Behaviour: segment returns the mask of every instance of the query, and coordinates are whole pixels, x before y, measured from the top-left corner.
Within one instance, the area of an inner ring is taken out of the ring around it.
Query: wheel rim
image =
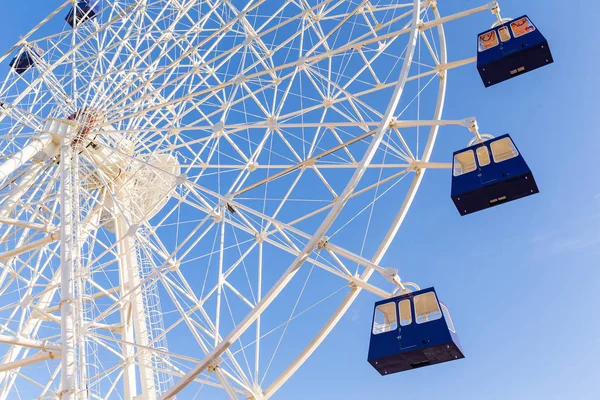
[[[0,92],[12,111],[1,116],[10,123],[3,136],[3,155],[10,156],[43,131],[48,118],[71,118],[77,122],[67,141],[76,154],[69,175],[77,188],[73,228],[80,240],[79,273],[77,355],[83,372],[77,385],[80,396],[101,397],[126,393],[126,370],[138,370],[145,359],[151,370],[146,390],[154,397],[166,391],[178,376],[187,374],[260,300],[286,268],[265,275],[263,262],[290,265],[300,249],[315,241],[296,279],[278,297],[231,347],[185,390],[211,393],[212,386],[232,397],[237,393],[258,398],[271,397],[315,348],[314,342],[280,362],[283,339],[293,334],[292,323],[314,310],[333,316],[322,329],[308,335],[320,343],[362,289],[355,274],[365,283],[373,272],[365,263],[379,263],[411,204],[430,157],[439,125],[432,125],[428,135],[419,136],[418,128],[384,129],[364,172],[340,213],[320,234],[317,230],[372,144],[373,132],[381,123],[386,102],[370,105],[371,98],[391,96],[402,64],[403,52],[413,50],[397,32],[409,26],[414,4],[362,8],[354,4],[295,7],[299,27],[283,29],[281,20],[262,17],[261,5],[251,4],[245,14],[228,3],[217,7],[222,13],[211,22],[222,28],[231,17],[236,21],[218,42],[235,49],[228,52],[218,46],[200,56],[189,48],[209,46],[208,37],[219,32],[205,27],[197,33],[188,26],[187,36],[164,28],[184,19],[193,9],[173,11],[163,2],[148,2],[144,12],[128,4],[107,6],[99,18],[61,36],[29,41],[49,49],[36,67],[22,76],[10,73]],[[5,219],[60,225],[60,171],[55,159],[33,161],[9,176],[28,190],[15,198],[15,184],[3,187]],[[46,292],[46,321],[36,315],[28,337],[55,340],[59,295],[35,289],[25,304],[20,296],[5,306],[9,326],[3,332],[18,335],[24,325],[16,316],[30,316]],[[434,79],[423,85],[412,78],[433,69],[420,58],[407,77],[417,95],[409,95],[392,109],[394,117],[440,120],[446,80],[441,78],[426,118],[420,114],[425,91]],[[59,243],[55,241],[9,259],[3,270],[25,271],[26,261],[36,260],[30,276],[22,276],[29,286],[43,278],[49,286],[59,267]],[[128,322],[146,325],[146,341],[136,336],[143,326],[126,338],[115,321],[125,297],[118,269],[133,265],[138,272],[140,289],[129,289],[140,298],[144,316]],[[370,226],[378,214],[377,204],[399,192],[407,194],[395,220],[376,236]],[[33,242],[52,230],[36,231],[5,223],[0,233],[9,239],[7,251]],[[37,393],[60,393],[58,360],[49,359],[48,387]],[[15,390],[15,382],[27,379],[27,367],[2,376],[5,396]],[[352,17],[385,21],[373,37],[368,21],[362,35]],[[438,38],[426,43],[441,46],[432,65],[447,64],[442,27]],[[327,36],[326,26],[339,36],[329,48],[309,42]],[[185,334],[199,355],[192,357],[173,339]],[[423,20],[440,18],[436,8],[416,12]],[[36,213],[24,206],[31,200],[51,206]],[[259,28],[281,30],[270,43]],[[3,364],[28,357],[27,349],[6,359]],[[136,360],[114,361],[135,348]],[[151,46],[156,43],[168,50],[155,57]],[[18,280],[6,273],[6,292]],[[290,42],[271,54],[276,39]],[[105,33],[105,47],[87,48],[81,42],[101,44]],[[204,277],[197,275],[192,266],[204,263]],[[133,11],[125,23],[118,22],[126,10]],[[266,8],[276,16],[292,11]],[[367,287],[381,296],[391,290]],[[157,25],[141,35],[150,19]],[[294,304],[286,317],[283,311],[285,303]],[[348,45],[359,37],[365,46]],[[97,82],[79,91],[81,82]],[[376,73],[391,70],[385,80]],[[138,45],[136,52],[128,48],[129,41]],[[415,170],[414,158],[425,164]],[[371,74],[370,90],[363,79]],[[154,39],[145,45],[140,37]],[[6,204],[17,197],[13,208]],[[366,234],[355,238],[362,227]],[[303,50],[291,58],[290,51]],[[412,180],[405,177],[418,170]]]

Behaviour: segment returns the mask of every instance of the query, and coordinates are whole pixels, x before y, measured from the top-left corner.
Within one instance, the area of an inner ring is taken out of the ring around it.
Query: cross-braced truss
[[[298,0],[107,0],[99,2],[97,15],[69,26],[61,20],[76,2],[67,1],[0,59],[28,54],[33,62],[25,73],[9,72],[0,89],[0,398],[118,399],[199,398],[270,398],[314,352],[363,289],[387,298],[395,286],[383,280],[368,282],[374,272],[400,279],[379,264],[403,221],[427,169],[450,167],[430,159],[440,125],[460,125],[476,130],[475,120],[441,120],[448,70],[470,63],[475,59],[448,61],[443,25],[495,6],[488,5],[441,18],[436,1]]]

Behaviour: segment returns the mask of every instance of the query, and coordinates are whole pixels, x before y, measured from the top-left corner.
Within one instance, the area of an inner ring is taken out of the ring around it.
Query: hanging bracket
[[[385,279],[390,282],[396,285],[403,290],[407,289],[406,288],[402,282],[400,277],[396,268],[388,268],[384,270],[382,274]]]

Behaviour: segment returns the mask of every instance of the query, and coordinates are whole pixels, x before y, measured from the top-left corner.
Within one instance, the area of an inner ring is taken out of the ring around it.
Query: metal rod
[[[60,394],[62,400],[76,400],[76,355],[74,321],[74,275],[73,244],[73,231],[71,166],[73,153],[72,153],[69,139],[66,134],[62,139],[60,173],[61,181],[60,191],[61,201],[61,279],[61,341],[62,349],[61,372],[61,387]]]
[[[51,359],[59,358],[61,357],[60,353],[52,352],[39,352],[34,355],[17,361],[0,365],[0,372],[10,371],[18,368],[39,362],[44,361]]]
[[[31,339],[19,336],[0,335],[0,343],[7,344],[11,344],[25,347],[41,349],[41,350],[46,351],[50,350],[56,353],[59,353],[62,347],[58,344],[43,340]]]
[[[52,233],[44,238],[31,243],[26,244],[17,248],[0,254],[0,261],[5,261],[11,258],[30,251],[37,248],[44,246],[57,240],[61,237],[59,233]]]

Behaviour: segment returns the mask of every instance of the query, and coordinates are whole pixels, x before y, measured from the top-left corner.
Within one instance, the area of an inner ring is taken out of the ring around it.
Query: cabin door
[[[398,302],[399,320],[400,324],[397,338],[401,351],[410,351],[412,347],[416,347],[416,328],[414,322],[413,324],[412,303],[410,299],[406,299]]]
[[[480,181],[482,187],[487,185],[491,183],[498,179],[487,171],[491,170],[487,167],[491,164],[491,159],[489,150],[487,146],[483,145],[476,149],[477,162],[478,166],[478,174]]]

